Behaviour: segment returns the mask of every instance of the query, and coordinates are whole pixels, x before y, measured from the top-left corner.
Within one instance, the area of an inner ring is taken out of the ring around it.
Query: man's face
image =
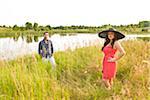
[[[47,41],[49,38],[49,33],[45,33],[44,36],[44,37]]]

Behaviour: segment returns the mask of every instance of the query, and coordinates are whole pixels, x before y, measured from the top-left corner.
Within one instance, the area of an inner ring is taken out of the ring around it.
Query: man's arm
[[[38,54],[42,55],[41,54],[41,48],[42,50],[41,45],[41,41],[39,44],[38,50]]]
[[[53,55],[54,51],[52,41],[51,42],[51,52]]]

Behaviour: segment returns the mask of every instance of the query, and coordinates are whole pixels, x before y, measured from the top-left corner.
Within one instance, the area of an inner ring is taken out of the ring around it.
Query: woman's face
[[[114,39],[114,32],[108,32],[108,37],[110,40]]]

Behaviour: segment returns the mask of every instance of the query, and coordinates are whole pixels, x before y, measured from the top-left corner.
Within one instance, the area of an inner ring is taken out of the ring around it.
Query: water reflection
[[[21,35],[22,36],[16,35],[15,37],[11,38],[0,38],[0,59],[14,59],[15,57],[24,55],[34,53],[32,52],[36,52],[37,54],[38,47],[38,43],[44,38],[34,35],[29,35],[25,36]],[[69,49],[73,50],[77,48],[85,47],[93,45],[98,45],[103,44],[104,40],[105,39],[101,39],[96,35],[98,34],[55,34],[49,37],[52,41],[54,46],[54,52],[59,51],[64,51],[68,49]],[[136,40],[140,40],[138,39],[145,41],[150,42],[150,35],[143,36],[135,35],[126,35],[126,38],[125,38],[120,41]]]
[[[26,35],[28,36],[16,36],[12,38],[1,38],[0,41],[0,59],[12,59],[18,56],[28,54],[35,52],[37,53],[38,47],[38,43],[44,38],[42,37],[30,35]],[[57,34],[53,34],[55,35],[50,36],[51,41],[52,40],[54,48],[54,52],[59,51],[64,51],[68,49],[75,50],[73,49],[84,47],[93,45],[97,45],[101,43],[100,40],[101,39],[97,37],[97,34],[67,34],[62,36],[62,33],[61,35]],[[102,39],[101,41],[103,41]]]
[[[68,34],[64,33],[61,33],[60,36],[66,36]]]
[[[26,42],[29,43],[31,43],[33,40],[32,36],[27,36],[26,38]]]
[[[34,36],[34,41],[37,42],[38,42],[38,36]]]
[[[17,35],[13,37],[13,39],[14,41],[18,41],[19,35]]]
[[[34,40],[34,42],[38,42],[40,40],[38,38],[41,36],[33,35],[27,35],[25,36],[21,35],[17,35],[13,37],[14,42],[15,41],[18,41],[18,38],[21,37],[23,41],[25,38],[27,43],[32,43]],[[75,34],[70,34],[62,33],[58,35],[63,36],[76,36],[78,34],[73,33]],[[50,37],[52,36],[51,34]]]
[[[39,38],[38,40],[39,36],[28,35],[26,36],[20,35],[22,36],[17,35],[19,36],[14,36],[13,39],[14,41],[18,41],[19,38],[21,38],[23,42],[25,39],[27,43],[32,43],[34,40],[34,42],[38,42]]]

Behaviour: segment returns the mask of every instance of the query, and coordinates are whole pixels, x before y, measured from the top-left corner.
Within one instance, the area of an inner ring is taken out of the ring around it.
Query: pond
[[[31,36],[20,36],[5,38],[0,38],[0,59],[13,59],[19,56],[22,56],[28,54],[37,53],[38,51],[38,46],[39,42],[44,38],[42,37],[35,36],[29,35]],[[75,50],[73,49],[84,47],[98,45],[103,43],[104,41],[104,39],[100,39],[97,34],[71,34],[73,35],[67,34],[62,35],[58,34],[55,34],[50,37],[51,41],[52,40],[54,48],[54,52],[60,51],[64,51],[68,49]],[[133,40],[137,40],[141,39],[148,42],[150,41],[150,35],[126,35],[126,38],[122,39],[121,41]]]

